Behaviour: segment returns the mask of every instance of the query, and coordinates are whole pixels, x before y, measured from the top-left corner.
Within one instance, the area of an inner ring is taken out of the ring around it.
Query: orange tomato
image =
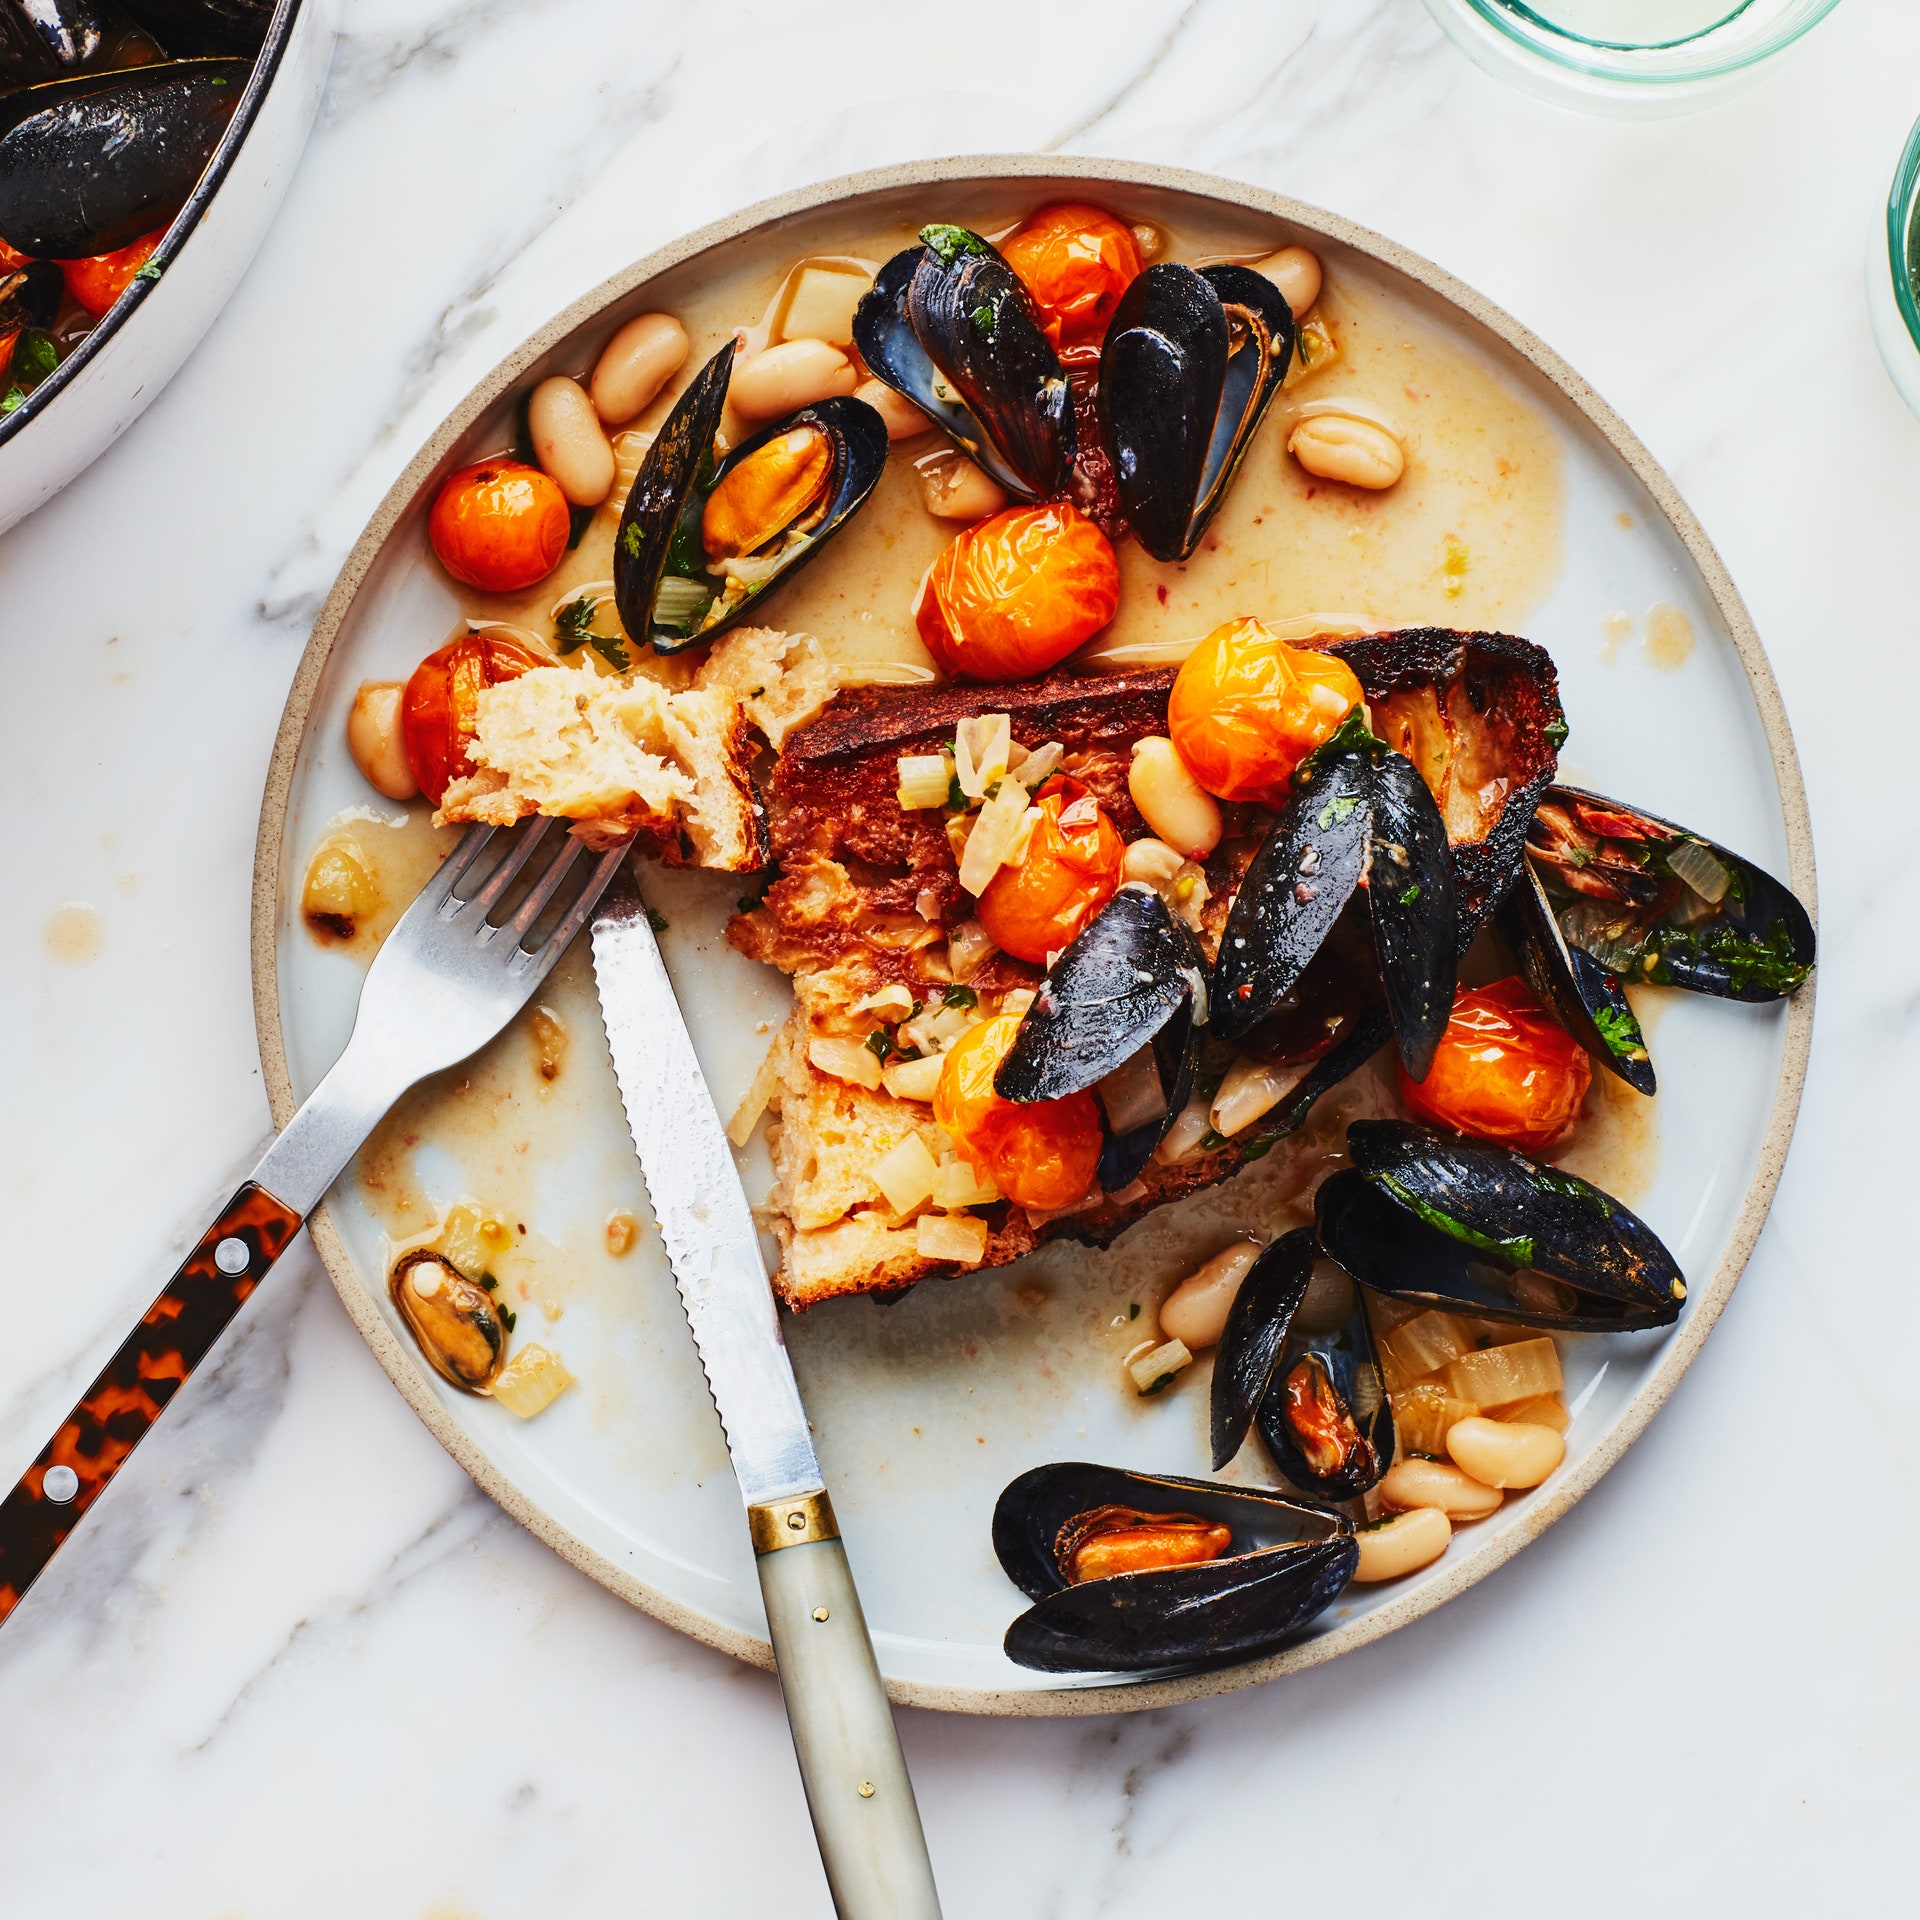
[[[534,584],[553,570],[565,552],[570,531],[569,505],[558,484],[540,469],[509,458],[498,458],[463,468],[445,482],[429,516],[429,538],[441,562],[456,579],[487,592],[511,592]]]
[[[1114,548],[1099,528],[1065,501],[1007,509],[960,532],[928,572],[914,610],[920,636],[944,670],[957,676],[986,681],[1016,680],[1038,675],[1065,657],[1111,621],[1119,604],[1119,570]]]
[[[1049,1210],[1072,1205],[1092,1188],[1103,1141],[1100,1114],[1092,1093],[1082,1092],[1055,1100],[1015,1104],[994,1091],[994,1075],[1014,1043],[1021,1016],[1003,1013],[968,1031],[948,1052],[935,1093],[933,1114],[979,1177],[990,1178],[1005,1197],[1024,1207]]]
[[[437,808],[450,781],[473,770],[469,751],[476,729],[478,693],[545,663],[526,647],[502,635],[480,633],[454,639],[423,660],[406,683],[401,702],[402,737],[407,759],[419,788]]]
[[[118,300],[157,247],[166,230],[165,224],[124,247],[100,256],[59,262],[69,295],[94,318],[103,317]]]
[[[1591,1064],[1583,1048],[1534,1000],[1521,978],[1511,977],[1484,988],[1459,990],[1426,1081],[1414,1083],[1401,1066],[1398,1084],[1403,1101],[1417,1117],[1527,1153],[1542,1152],[1566,1134],[1576,1121],[1591,1080]]]
[[[1364,697],[1358,679],[1344,663],[1329,655],[1287,646],[1255,619],[1242,617],[1215,629],[1196,648],[1179,670],[1169,701],[1169,733],[1199,785],[1221,799],[1281,806],[1298,765],[1335,733]]]
[[[1036,804],[1041,816],[1034,826],[1026,855],[1018,867],[1001,866],[979,898],[976,915],[995,945],[1018,958],[1045,965],[1049,955],[1066,947],[1117,891],[1125,848],[1119,833],[1091,795],[1079,783],[1057,774],[1042,787]]]
[[[1144,265],[1137,240],[1128,226],[1096,207],[1066,202],[1040,209],[1000,246],[1001,253],[1035,298],[1049,339],[1058,350],[1097,349],[1102,345],[1115,308],[1127,285],[1142,271]]]

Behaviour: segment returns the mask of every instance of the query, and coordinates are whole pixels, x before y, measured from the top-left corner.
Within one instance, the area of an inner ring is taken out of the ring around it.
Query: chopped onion
[[[987,962],[998,949],[977,920],[968,920],[955,927],[949,935],[948,950],[949,968],[956,983],[964,983]]]
[[[893,982],[886,985],[856,1002],[850,1010],[852,1013],[873,1012],[896,1019],[904,1018],[913,1012],[914,1001],[911,991],[901,983]]]
[[[651,615],[652,625],[668,629],[686,629],[704,613],[714,596],[702,582],[676,575],[664,575],[656,592]]]
[[[1727,893],[1731,884],[1731,875],[1707,845],[1697,840],[1686,840],[1671,849],[1666,857],[1670,871],[1709,904],[1718,905]]]
[[[1013,839],[1002,856],[1002,866],[1017,867],[1024,864],[1029,852],[1033,833],[1043,816],[1038,806],[1028,806],[1021,814]]]
[[[1442,1459],[1447,1458],[1445,1443],[1448,1430],[1459,1421],[1473,1416],[1479,1411],[1474,1403],[1454,1397],[1438,1383],[1422,1382],[1390,1395],[1396,1438],[1402,1452],[1426,1454]]]
[[[1379,1341],[1385,1359],[1408,1383],[1438,1371],[1474,1348],[1474,1341],[1464,1323],[1456,1316],[1441,1310],[1427,1310],[1391,1329]]]
[[[1015,748],[1016,757],[1010,761],[1009,770],[1031,793],[1043,784],[1059,767],[1064,756],[1064,749],[1059,742],[1049,742],[1030,752]]]
[[[811,1065],[824,1074],[877,1092],[882,1082],[881,1062],[862,1041],[836,1037],[815,1037],[808,1042],[808,1058]]]
[[[1137,1392],[1144,1396],[1158,1391],[1181,1370],[1193,1363],[1194,1355],[1181,1340],[1173,1339],[1130,1358],[1125,1362],[1126,1370],[1132,1379]]]
[[[1309,1072],[1309,1064],[1275,1064],[1242,1055],[1226,1073],[1210,1109],[1213,1130],[1230,1139],[1259,1120],[1299,1085]]]
[[[1028,988],[1016,988],[1007,991],[1001,996],[998,1009],[999,1013],[1023,1016],[1030,1009],[1036,997],[1035,990]]]
[[[882,1078],[886,1091],[895,1098],[927,1103],[931,1102],[945,1063],[944,1056],[937,1052],[923,1058],[890,1063],[882,1069]]]
[[[985,1254],[989,1230],[986,1222],[964,1214],[922,1214],[915,1224],[917,1251],[922,1257],[976,1267]]]
[[[1563,1377],[1557,1344],[1549,1337],[1539,1337],[1465,1354],[1445,1368],[1444,1383],[1456,1397],[1474,1402],[1481,1409],[1507,1407],[1518,1401],[1561,1392]]]
[[[932,1196],[937,1175],[941,1170],[918,1133],[910,1131],[876,1162],[872,1169],[873,1182],[896,1215],[905,1215]]]
[[[1137,1049],[1128,1059],[1098,1082],[1095,1088],[1106,1114],[1109,1130],[1116,1135],[1126,1134],[1165,1115],[1167,1105],[1154,1050],[1150,1042]]]
[[[490,1390],[491,1396],[519,1418],[529,1419],[543,1411],[575,1380],[558,1356],[536,1342],[522,1347],[496,1377]]]
[[[945,806],[949,797],[954,764],[945,754],[899,756],[897,760],[899,804],[903,810],[916,810]]]
[[[956,727],[956,772],[962,793],[973,800],[985,799],[989,788],[1006,775],[1011,747],[1010,717],[1003,713],[982,715],[961,720]]]
[[[960,885],[975,897],[983,893],[1012,850],[1028,805],[1027,790],[1016,781],[1003,780],[994,796],[985,802],[975,820],[958,867]]]
[[[1616,973],[1628,973],[1638,964],[1644,940],[1632,921],[1596,900],[1581,900],[1567,907],[1559,917],[1559,925],[1566,942],[1584,949],[1605,968]]]
[[[777,1034],[763,1058],[752,1083],[727,1124],[728,1137],[735,1147],[746,1146],[778,1083],[778,1059],[782,1040]]]
[[[980,1178],[965,1160],[957,1159],[936,1168],[931,1187],[934,1203],[946,1212],[994,1204],[1003,1197],[992,1180]]]

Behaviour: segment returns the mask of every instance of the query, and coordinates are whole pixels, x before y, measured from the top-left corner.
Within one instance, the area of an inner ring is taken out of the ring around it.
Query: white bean
[[[1393,1512],[1435,1507],[1453,1522],[1477,1520],[1496,1510],[1504,1501],[1501,1492],[1465,1474],[1456,1465],[1410,1456],[1396,1462],[1378,1484],[1382,1504]]]
[[[1283,249],[1256,264],[1255,270],[1273,282],[1286,300],[1296,320],[1305,315],[1318,298],[1322,283],[1322,269],[1318,257],[1306,247],[1295,245]]]
[[[1355,1539],[1360,1553],[1353,1577],[1355,1583],[1375,1583],[1395,1579],[1432,1563],[1446,1551],[1453,1529],[1445,1513],[1434,1507],[1415,1508],[1359,1531]]]
[[[771,420],[831,396],[852,394],[859,380],[848,357],[822,340],[803,338],[786,341],[734,360],[728,392],[729,404],[743,420],[753,421]]]
[[[854,397],[873,407],[881,416],[886,425],[890,442],[914,438],[928,431],[934,423],[931,417],[894,389],[876,378],[870,378],[855,388]]]
[[[950,447],[921,457],[913,463],[922,485],[926,509],[937,518],[972,523],[1000,511],[1006,504],[1007,494],[973,462]]]
[[[366,682],[358,689],[348,718],[347,733],[348,747],[357,767],[372,786],[385,797],[397,801],[409,799],[419,791],[406,755],[401,724],[401,704],[405,686],[398,682]]]
[[[1382,425],[1360,417],[1328,411],[1314,414],[1296,424],[1286,446],[1301,467],[1315,476],[1370,490],[1390,489],[1405,471],[1405,453],[1398,439]]]
[[[555,480],[571,505],[578,507],[598,506],[605,500],[613,485],[616,463],[614,452],[587,393],[571,378],[551,377],[536,384],[529,401],[528,427],[539,465]]]
[[[1180,1283],[1160,1306],[1158,1321],[1164,1337],[1182,1341],[1190,1350],[1198,1351],[1218,1344],[1230,1309],[1244,1277],[1263,1249],[1251,1242],[1240,1242],[1223,1249]]]
[[[1502,1422],[1476,1416],[1456,1422],[1447,1432],[1446,1448],[1458,1466],[1476,1480],[1494,1488],[1528,1489],[1539,1485],[1561,1464],[1566,1450],[1562,1436],[1550,1426],[1521,1422]]]
[[[636,418],[686,360],[689,349],[688,337],[678,320],[665,313],[649,313],[637,317],[617,330],[603,350],[591,376],[589,392],[601,421],[612,426]]]
[[[1138,810],[1156,836],[1187,858],[1202,861],[1214,850],[1222,834],[1222,818],[1217,804],[1195,779],[1170,738],[1149,735],[1134,744],[1129,771],[1129,791]]]

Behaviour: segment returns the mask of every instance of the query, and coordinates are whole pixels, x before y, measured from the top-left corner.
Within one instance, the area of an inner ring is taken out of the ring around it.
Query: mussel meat
[[[1133,278],[1117,305],[1100,358],[1099,408],[1117,494],[1128,523],[1144,548],[1162,562],[1184,560],[1194,551],[1222,500],[1288,367],[1295,340],[1294,317],[1274,283],[1245,267],[1229,265],[1200,269],[1159,262]]]
[[[734,623],[772,587],[806,564],[866,501],[884,468],[888,445],[885,422],[867,403],[847,397],[828,398],[764,427],[715,464],[714,445],[724,411],[735,349],[730,341],[702,368],[669,416],[643,462],[622,512],[614,549],[615,605],[627,633],[664,654],[713,637]]]
[[[0,97],[0,238],[22,253],[51,260],[85,258],[116,250],[150,231],[185,201],[211,159],[247,83],[252,68],[246,60],[212,58],[185,60],[48,82]]]
[[[1270,1650],[1311,1622],[1347,1586],[1359,1557],[1351,1523],[1338,1512],[1272,1492],[1078,1463],[1055,1463],[1024,1472],[1001,1493],[993,1520],[994,1549],[1006,1574],[1036,1603],[1010,1625],[1003,1644],[1010,1660],[1046,1672],[1138,1671],[1240,1660]]]
[[[1652,1229],[1613,1197],[1583,1179],[1496,1145],[1404,1121],[1356,1121],[1347,1128],[1351,1167],[1326,1179],[1316,1195],[1316,1230],[1321,1249],[1364,1286],[1397,1298],[1553,1330],[1628,1331],[1672,1324],[1688,1294],[1680,1268]]]
[[[487,1287],[461,1273],[442,1254],[420,1248],[397,1261],[390,1277],[390,1295],[425,1358],[438,1374],[467,1393],[485,1394],[507,1360],[507,1330]]]

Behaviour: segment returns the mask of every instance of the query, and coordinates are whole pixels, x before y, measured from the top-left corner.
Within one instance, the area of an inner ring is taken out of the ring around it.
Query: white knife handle
[[[796,1754],[834,1905],[840,1920],[941,1920],[938,1898],[910,1781],[842,1542],[824,1493],[750,1508],[759,1577]]]

